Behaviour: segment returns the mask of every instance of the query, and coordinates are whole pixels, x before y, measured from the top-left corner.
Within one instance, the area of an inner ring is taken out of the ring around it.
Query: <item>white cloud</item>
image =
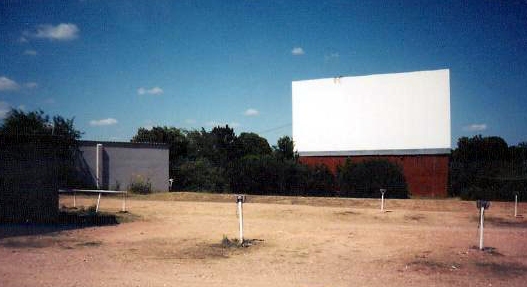
[[[75,24],[69,23],[62,23],[55,26],[49,24],[37,25],[36,32],[32,33],[26,33],[36,38],[40,38],[54,40],[72,40],[77,38],[79,33],[79,29]]]
[[[24,36],[22,36],[17,40],[21,43],[27,43],[29,42],[27,38]]]
[[[219,127],[224,127],[227,125],[231,128],[241,127],[240,123],[236,122],[224,123],[226,122],[209,121],[204,124],[208,127],[216,127],[221,126]]]
[[[294,47],[291,52],[292,54],[296,56],[300,55],[304,55],[305,53],[302,47]]]
[[[251,108],[250,108],[248,109],[244,112],[245,117],[246,116],[257,116],[259,115],[259,111],[255,109]]]
[[[96,120],[92,120],[88,123],[92,126],[103,126],[114,125],[118,123],[118,122],[116,119],[112,118],[107,118],[105,119]]]
[[[196,120],[194,119],[185,119],[184,123],[185,122],[187,124],[195,124],[196,122]]]
[[[19,110],[25,111],[26,110],[26,106],[24,105],[20,105],[16,108]]]
[[[11,110],[11,106],[6,102],[2,101],[0,101],[0,119],[2,119],[6,118],[8,114]]]
[[[156,87],[151,88],[149,89],[142,87],[140,87],[137,91],[138,94],[141,95],[149,94],[152,95],[157,95],[162,94],[165,92],[161,88],[156,86]]]
[[[30,49],[26,49],[28,50],[25,50],[23,54],[26,55],[32,56],[36,56],[37,55],[37,51]]]
[[[38,87],[38,84],[35,82],[28,82],[24,84],[25,87],[29,89],[33,89]]]
[[[487,129],[487,125],[483,123],[484,124],[473,124],[463,127],[463,130],[466,131],[474,132],[475,131],[483,131]]]
[[[6,77],[2,77],[4,76],[0,77],[0,91],[14,91],[19,89],[20,87],[16,82]]]

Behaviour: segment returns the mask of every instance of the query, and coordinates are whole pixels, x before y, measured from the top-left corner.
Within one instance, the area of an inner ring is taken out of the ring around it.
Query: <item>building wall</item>
[[[300,156],[300,162],[310,165],[321,164],[325,164],[336,175],[337,166],[344,163],[348,158],[355,163],[366,160],[379,159],[384,159],[401,166],[408,185],[409,191],[412,196],[437,197],[446,197],[448,194],[448,189],[449,155],[388,155],[384,156]]]
[[[98,143],[103,145],[101,181],[100,184],[101,189],[122,190],[126,190],[132,181],[151,181],[153,191],[164,191],[168,190],[169,169],[169,149],[167,145],[161,144],[131,143],[103,142],[89,141],[82,141],[79,148],[81,152],[81,156],[84,162],[88,167],[90,181],[92,185],[96,186],[96,147]]]

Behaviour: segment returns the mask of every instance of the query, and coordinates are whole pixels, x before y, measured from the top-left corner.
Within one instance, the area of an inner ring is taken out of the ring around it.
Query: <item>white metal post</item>
[[[482,205],[480,209],[480,231],[479,248],[481,250],[483,250],[483,240],[484,222],[484,206]]]
[[[384,209],[384,193],[382,193],[381,198],[381,211],[385,210]]]
[[[243,238],[243,213],[242,200],[238,200],[238,206],[239,222],[240,244],[243,244],[244,239]]]
[[[517,208],[518,200],[518,196],[516,193],[515,197],[515,201],[514,212],[514,217],[517,217]]]
[[[123,201],[122,208],[122,212],[126,212],[126,192],[123,192]]]
[[[99,206],[101,195],[101,193],[99,193],[98,196],[96,208],[96,214],[98,212]]]
[[[101,187],[102,170],[102,166],[100,166],[103,162],[103,145],[101,144],[97,144],[96,149],[96,185],[97,189],[100,189]]]

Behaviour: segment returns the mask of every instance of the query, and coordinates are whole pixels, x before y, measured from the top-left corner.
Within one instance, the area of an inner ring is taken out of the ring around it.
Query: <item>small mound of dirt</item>
[[[484,247],[481,251],[487,254],[498,256],[505,256],[502,253],[498,252],[496,248],[494,247]],[[479,247],[477,246],[472,246],[471,249],[478,250],[479,252]]]
[[[426,218],[424,215],[420,214],[416,214],[414,215],[406,215],[404,216],[404,220],[409,221],[420,221]]]
[[[221,247],[224,248],[244,248],[252,246],[264,241],[265,240],[259,239],[245,239],[240,244],[240,240],[238,238],[230,239],[228,237],[224,236],[221,242]],[[214,244],[210,246],[216,246],[216,244]]]
[[[184,241],[174,242],[169,239],[164,238],[152,239],[141,242],[128,251],[127,256],[146,258],[157,260],[198,260],[219,259],[228,258],[235,255],[245,253],[253,249],[255,245],[259,245],[264,240],[258,239],[245,239],[242,245],[237,239],[229,239],[225,236],[222,241],[215,243],[188,241]]]
[[[79,246],[94,247],[96,247],[102,245],[102,242],[100,241],[88,241],[86,242],[82,242],[75,245]]]
[[[343,216],[350,215],[360,215],[360,213],[358,212],[353,211],[349,210],[349,211],[336,212],[337,215],[345,215]]]

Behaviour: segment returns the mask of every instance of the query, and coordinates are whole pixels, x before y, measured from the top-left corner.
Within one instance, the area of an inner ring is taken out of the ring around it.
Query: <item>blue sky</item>
[[[140,1],[6,1],[0,2],[0,119],[12,107],[30,110],[42,109],[48,114],[75,118],[75,126],[84,132],[83,139],[129,141],[139,127],[166,125],[189,129],[205,127],[209,131],[214,125],[229,124],[238,133],[245,131],[257,132],[274,144],[279,136],[291,134],[291,81],[309,79],[450,68],[452,137],[453,148],[459,137],[478,134],[502,136],[510,145],[527,140],[527,2],[523,1]]]

